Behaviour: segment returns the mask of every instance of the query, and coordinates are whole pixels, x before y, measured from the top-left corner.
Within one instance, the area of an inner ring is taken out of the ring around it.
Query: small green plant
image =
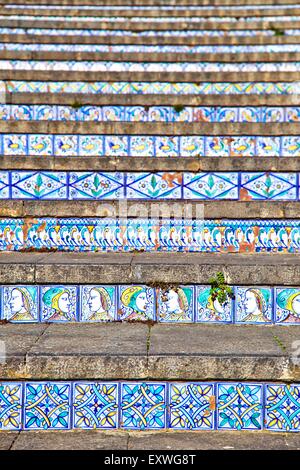
[[[285,34],[285,32],[284,31],[279,29],[274,26],[270,27],[270,30],[273,31],[275,37],[276,36],[284,36]]]
[[[69,105],[74,109],[78,109],[82,107],[82,103],[78,102],[79,101],[75,101],[71,104]]]
[[[234,298],[234,294],[232,288],[226,284],[225,280],[224,275],[222,272],[218,272],[215,277],[209,279],[209,282],[211,286],[210,293],[211,296],[213,301],[218,300],[221,305],[225,303],[230,299]]]
[[[173,107],[176,113],[178,113],[178,114],[182,112],[185,108],[185,106],[181,105],[174,105]]]

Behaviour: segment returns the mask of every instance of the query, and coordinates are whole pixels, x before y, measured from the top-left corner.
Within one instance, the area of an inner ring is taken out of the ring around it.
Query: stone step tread
[[[52,252],[48,253],[26,252],[0,252],[0,267],[1,283],[6,284],[32,284],[36,283],[53,284],[65,283],[78,284],[84,282],[92,284],[102,283],[107,284],[130,283],[151,283],[204,284],[219,271],[223,271],[227,282],[233,285],[270,285],[300,285],[300,270],[299,255],[291,254],[274,254],[268,253],[254,254],[178,253],[90,253]]]
[[[220,136],[224,135],[237,136],[241,135],[264,136],[277,136],[292,135],[299,136],[300,130],[300,122],[284,123],[273,122],[263,123],[248,123],[250,122],[238,123],[224,122],[218,123],[196,122],[190,123],[178,122],[174,123],[158,122],[98,122],[86,121],[87,122],[72,121],[2,121],[0,131],[3,134],[7,133],[54,134],[70,134],[77,135],[81,134],[126,135],[167,135],[171,136],[194,135]]]
[[[0,364],[0,375],[2,380],[83,380],[87,379],[100,380],[158,380],[169,381],[173,380],[254,381],[278,381],[297,382],[300,378],[300,369],[295,363],[294,351],[296,342],[299,337],[299,327],[294,325],[287,327],[278,326],[242,325],[168,324],[117,323],[77,324],[2,324],[0,332],[0,339],[5,341],[6,354],[5,361]]]
[[[180,0],[177,4],[179,5],[214,6],[226,5],[235,6],[237,1],[232,0]],[[140,5],[161,6],[161,0],[127,0],[125,5],[133,5],[138,6]],[[106,0],[71,0],[71,6],[80,5],[107,5]],[[239,5],[274,5],[274,0],[239,0]],[[7,5],[15,5],[24,4],[24,0],[1,0],[0,5],[6,6]],[[45,5],[49,6],[49,0],[27,0],[26,5]],[[275,5],[291,5],[298,4],[298,0],[276,0]],[[124,5],[124,0],[110,0],[110,5]],[[70,0],[60,0],[60,5],[70,5]],[[165,0],[163,5],[172,5],[174,4],[172,0]]]
[[[136,62],[136,63],[143,62],[151,63],[160,62],[188,62],[235,63],[270,62],[279,62],[281,63],[296,62],[300,60],[300,52],[266,52],[244,53],[180,53],[160,52],[156,53],[140,52],[125,53],[115,52],[86,52],[44,51],[20,51],[0,50],[0,60],[20,60],[29,61],[33,60],[46,61],[48,60],[57,62],[69,60],[72,61],[89,61]]]
[[[54,81],[54,76],[60,81],[81,81],[85,82],[98,81],[113,81],[150,82],[160,81],[165,82],[189,82],[193,83],[214,82],[229,82],[233,83],[248,82],[293,82],[299,80],[299,72],[283,72],[281,71],[271,72],[200,72],[164,72],[135,72],[137,71],[112,72],[100,71],[102,73],[90,71],[88,73],[83,71],[59,71],[58,76],[55,71],[27,70],[0,70],[0,80],[15,80],[50,81]]]
[[[81,21],[77,19],[66,23],[74,29],[87,29],[87,24],[90,29],[125,30],[132,31],[156,30],[154,31],[175,30],[221,30],[228,31],[236,30],[238,31],[247,29],[256,30],[269,30],[274,28],[281,29],[299,29],[300,21],[282,21],[279,16],[275,21],[269,21],[260,19],[247,22],[243,21],[234,22],[230,21],[218,22],[208,19],[202,22],[190,22],[188,16],[185,21],[171,22],[173,21],[157,22],[144,22],[116,21],[112,22],[102,21]],[[45,28],[45,23],[47,28],[65,29],[65,23],[62,21],[49,20],[49,21],[34,19],[23,19],[21,15],[19,19],[1,19],[1,27],[10,27]]]
[[[0,34],[0,43],[12,43],[33,44],[37,43],[48,44],[131,44],[162,45],[166,44],[177,45],[242,45],[297,44],[300,42],[300,35],[296,30],[294,35],[279,35],[267,36],[258,34],[254,36],[235,36],[223,35],[219,37],[204,36],[189,36],[183,37],[179,35],[166,37],[162,35],[152,36],[136,36],[126,35],[126,30],[122,36],[84,36],[80,34],[55,36],[45,33],[36,35],[28,33],[24,34],[20,33],[16,34]]]
[[[272,94],[268,95],[256,94],[206,95],[183,95],[161,94],[147,94],[143,95],[137,94],[100,94],[96,93],[92,94],[88,93],[44,93],[8,92],[5,96],[5,100],[6,104],[22,105],[23,104],[32,104],[40,105],[46,104],[51,105],[55,104],[62,105],[93,105],[114,106],[112,105],[135,106],[139,105],[147,107],[152,106],[213,106],[217,107],[228,106],[232,107],[237,106],[270,106],[279,107],[300,106],[300,96],[296,95],[286,95]]]
[[[296,172],[300,169],[300,157],[245,157],[241,158],[237,157],[223,157],[219,158],[206,156],[204,157],[159,157],[155,158],[147,157],[90,157],[86,156],[80,157],[66,157],[44,156],[40,159],[35,156],[1,156],[0,161],[0,170],[31,170],[76,171],[127,171],[172,172],[176,171],[203,172],[211,172],[246,171]]]
[[[255,432],[251,431],[151,431],[119,431],[92,430],[86,431],[76,430],[60,432],[59,431],[27,431],[2,431],[0,435],[0,450],[105,450],[109,451],[116,450],[123,451],[144,450],[164,450],[168,451],[187,450],[300,450],[298,433],[277,433],[266,431]],[[110,452],[107,457],[112,457]]]

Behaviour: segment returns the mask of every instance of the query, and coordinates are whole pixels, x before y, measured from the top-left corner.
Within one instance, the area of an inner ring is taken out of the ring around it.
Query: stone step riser
[[[236,7],[236,2],[232,0],[200,0],[180,0],[180,4],[176,1],[172,0],[164,0],[163,5],[167,5],[171,6],[176,5],[191,6],[189,5],[202,6],[222,6],[226,5]],[[299,5],[299,0],[275,0],[252,0],[250,3],[249,0],[239,0],[239,5],[288,5]],[[127,5],[139,6],[140,5],[149,5],[152,7],[156,6],[161,7],[162,5],[161,0],[143,0],[142,2],[139,0],[127,0],[124,4],[124,0],[110,0],[110,5],[116,5],[120,6]],[[80,5],[101,6],[105,6],[108,4],[103,0],[72,0],[72,6]],[[1,0],[0,5],[7,8],[12,5],[24,5],[24,0]],[[45,5],[49,8],[49,4],[47,0],[28,0],[25,5]],[[70,0],[60,0],[58,5],[63,5],[70,6]]]
[[[236,382],[148,382],[90,382],[51,382],[2,382],[3,392],[2,412],[5,418],[2,430],[60,430],[79,429],[92,430],[98,429],[151,430],[160,431],[168,429],[189,431],[202,430],[274,431],[291,432],[298,431],[298,419],[294,418],[289,406],[291,399],[296,409],[300,407],[299,397],[300,385],[296,384],[289,386],[284,384]]]

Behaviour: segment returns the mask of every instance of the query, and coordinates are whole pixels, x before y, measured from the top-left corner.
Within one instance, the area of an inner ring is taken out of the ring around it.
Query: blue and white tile
[[[73,428],[78,429],[116,429],[118,426],[118,383],[80,382],[75,382],[73,385]]]
[[[40,298],[41,320],[47,322],[59,322],[76,321],[77,317],[78,295],[76,286],[68,286],[57,285],[53,286],[42,286],[40,289]]]
[[[13,322],[37,322],[39,319],[39,310],[38,287],[31,285],[15,285],[11,286],[2,286],[2,296],[1,319]]]
[[[111,136],[109,135],[105,137],[105,150],[104,154],[107,156],[114,156],[118,157],[127,156],[128,154],[128,136],[117,136],[115,135]]]
[[[164,429],[166,426],[166,384],[157,382],[154,383],[150,382],[145,383],[137,382],[120,383],[121,390],[120,415],[120,428],[137,430],[152,429]]]
[[[154,289],[143,285],[122,285],[118,287],[118,298],[117,321],[130,321],[134,320],[149,321],[154,321],[156,318],[155,310],[156,310]]]
[[[198,322],[228,323],[233,323],[233,301],[231,298],[227,298],[226,302],[221,304],[217,298],[213,298],[210,286],[195,286],[196,294],[195,317],[195,321]]]
[[[33,120],[33,111],[31,106],[18,104],[19,105],[12,105],[11,110],[11,118],[15,120],[23,120],[21,121],[28,120]]]
[[[182,174],[180,173],[128,173],[126,179],[126,193],[128,199],[181,199],[181,190]]]
[[[280,156],[281,154],[281,138],[279,137],[272,137],[260,136],[258,137],[257,138],[256,146],[257,152],[257,156],[266,157]]]
[[[198,157],[203,156],[205,155],[204,146],[204,137],[200,136],[181,136],[180,141],[180,155],[178,156],[187,157]]]
[[[65,106],[57,106],[57,117],[59,121],[76,121],[77,112],[76,108],[69,106],[67,106],[63,105]]]
[[[150,115],[150,109],[148,113],[143,106],[132,106],[130,107],[126,107],[124,110],[124,116],[123,120],[131,122],[147,122]],[[120,120],[122,120],[121,117]]]
[[[14,431],[21,430],[22,426],[22,411],[23,389],[22,383],[14,382],[0,382],[0,431]]]
[[[197,107],[193,108],[193,121],[196,122],[215,122],[215,113],[218,111],[214,109],[216,108],[210,107]]]
[[[7,135],[3,135],[3,149],[4,155],[11,155],[15,156],[22,155],[26,155],[27,153],[27,137],[26,135],[18,134],[5,134]]]
[[[129,156],[138,157],[138,156],[145,157],[151,157],[155,156],[155,137],[151,136],[130,136],[129,149]],[[126,147],[125,155],[128,155],[127,149]]]
[[[210,383],[191,383],[169,383],[169,426],[171,429],[182,430],[205,430],[214,429],[215,400],[214,389],[214,385]]]
[[[79,135],[79,140],[78,149],[76,146],[76,152],[77,150],[79,156],[103,156],[103,138],[102,136],[98,136],[86,135],[88,136],[81,135],[80,137]]]
[[[179,137],[175,136],[174,137],[168,136],[156,136],[155,141],[156,156],[159,157],[174,157],[179,155]]]
[[[34,119],[37,120],[42,120],[51,121],[56,120],[58,119],[57,112],[57,106],[45,105],[38,105],[34,107]]]
[[[239,115],[238,122],[253,122],[257,123],[260,122],[264,122],[261,117],[261,110],[260,108],[248,107],[243,107],[239,108]]]
[[[170,288],[166,290],[162,289],[159,290],[158,303],[158,318],[160,322],[174,322],[178,323],[183,322],[192,322],[194,318],[194,286],[182,286],[178,287]]]
[[[210,199],[233,199],[237,200],[239,198],[238,187],[238,172],[232,173],[184,173],[184,187],[183,189],[184,199],[201,199],[205,200]]]
[[[44,199],[63,200],[67,199],[67,193],[68,193],[66,176],[66,172],[37,172],[27,171],[18,172],[12,172],[11,178],[12,186],[11,190],[13,199]]]
[[[211,136],[213,137],[208,136],[210,137],[206,137],[206,141],[205,145],[206,149],[206,156],[213,157],[229,157],[230,155],[230,139],[229,137]]]
[[[124,107],[114,106],[104,106],[103,109],[103,117],[105,121],[109,122],[113,122],[124,121],[125,119]]]
[[[265,384],[265,429],[270,431],[293,432],[300,432],[300,385],[288,384]]]
[[[284,122],[285,118],[284,113],[284,108],[276,107],[266,107],[268,108],[264,108],[263,115],[263,122]]]
[[[0,199],[9,199],[10,197],[10,186],[9,175],[8,171],[0,171]]]
[[[239,118],[239,108],[235,107],[229,108],[231,107],[226,107],[222,108],[217,108],[216,113],[216,122],[238,122]]]
[[[57,156],[76,156],[78,152],[78,136],[74,135],[55,135],[54,138],[54,155]]]
[[[233,136],[231,139],[230,146],[231,150],[230,151],[230,156],[235,157],[235,156],[239,157],[246,156],[244,157],[249,157],[256,156],[256,148],[255,150],[256,139],[255,137],[245,136]]]
[[[158,106],[153,106],[149,108],[148,113],[148,121],[151,122],[167,122],[171,121],[172,113],[170,107]]]
[[[11,106],[7,104],[0,104],[0,120],[3,121],[9,120],[11,116]],[[1,95],[1,90],[0,93]]]
[[[273,320],[273,311],[272,289],[268,287],[258,287],[235,287],[235,319],[236,323],[271,323]]]
[[[217,415],[217,429],[228,430],[261,430],[263,427],[263,415],[262,390],[263,388],[261,384],[247,383],[239,383],[219,383],[216,385]]]
[[[105,173],[71,172],[69,176],[69,199],[119,199],[124,197],[124,174],[120,173]]]
[[[241,199],[254,200],[297,200],[298,193],[297,180],[297,173],[266,173],[262,172],[258,173],[245,173],[247,172],[241,174]]]
[[[28,151],[29,155],[38,156],[52,156],[53,154],[53,137],[50,135],[44,134],[32,134],[28,135]]]
[[[80,288],[80,310],[79,321],[86,322],[91,322],[112,321],[116,319],[116,313],[117,309],[116,300],[116,296],[117,286],[109,285],[82,285]]]
[[[93,121],[98,122],[104,120],[103,113],[103,108],[96,106],[82,106],[79,111],[80,111],[80,118],[85,121]]]
[[[54,429],[61,430],[66,430],[71,429],[71,384],[62,382],[30,382],[24,384],[24,430],[50,430]]]
[[[293,136],[283,136],[282,139],[282,156],[285,157],[299,157],[300,155],[300,140],[298,136],[297,137]]]
[[[274,322],[280,324],[300,324],[300,288],[294,287],[283,287],[281,288],[277,287],[274,289],[275,315]]]

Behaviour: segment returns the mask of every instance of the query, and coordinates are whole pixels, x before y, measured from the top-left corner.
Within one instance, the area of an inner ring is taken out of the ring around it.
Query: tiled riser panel
[[[87,93],[92,94],[96,93],[107,94],[143,94],[184,95],[190,94],[195,95],[209,95],[214,94],[223,95],[256,94],[261,95],[270,94],[283,95],[300,94],[300,82],[238,82],[236,83],[224,82],[215,83],[205,82],[199,84],[184,82],[116,82],[79,82],[69,81],[65,82],[53,81],[27,81],[13,80],[11,81],[0,81],[0,92],[8,92],[13,93],[17,92],[36,93]]]
[[[180,382],[176,383],[156,382],[40,382],[3,382],[0,386],[0,405],[1,409],[0,422],[1,430],[32,430],[107,429],[160,430],[164,429],[185,430],[264,430],[288,432],[300,432],[300,384],[287,385],[283,384],[223,382],[218,383]]]
[[[143,31],[92,29],[75,29],[33,28],[0,28],[0,34],[19,34],[42,35],[65,36],[77,35],[80,36],[114,36],[153,37],[166,37],[170,36],[191,37],[201,37],[205,36],[212,37],[228,37],[236,36],[240,37],[267,36],[274,36],[275,32],[272,30],[248,30],[250,29],[228,31],[224,30],[190,30],[186,31],[178,30],[164,30],[160,31],[148,29]],[[281,29],[285,35],[300,35],[300,30],[299,29]]]
[[[62,135],[40,134],[0,134],[0,155],[73,156],[109,156],[124,157],[128,156],[155,157],[197,157],[201,156],[228,157],[253,156],[272,157],[279,156],[300,157],[300,136],[198,136],[172,136],[96,135]]]
[[[71,200],[120,200],[124,199],[135,200],[180,200],[184,199],[193,200],[281,200],[296,201],[300,199],[300,173],[253,173],[249,172],[207,173],[130,173],[64,172],[10,171],[0,171],[0,199]]]
[[[0,219],[0,251],[47,250],[72,251],[123,252],[131,251],[166,252],[190,252],[253,253],[257,252],[270,253],[300,253],[300,220],[227,220],[217,221],[211,220],[150,219],[93,219],[89,218],[85,219],[58,219],[40,218],[38,219]]]
[[[195,10],[200,11],[205,10],[203,11],[213,10],[218,11],[219,9],[224,10],[239,10],[252,12],[250,10],[282,10],[293,9],[299,7],[299,4],[285,5],[247,5],[243,6],[237,5],[233,5],[211,6],[207,5],[203,6],[199,5],[188,5],[184,6],[176,5],[169,6],[167,5],[154,5],[156,6],[136,5],[128,6],[124,5],[120,6],[108,5],[99,6],[95,5],[80,5],[80,10],[87,10],[87,15],[89,10],[98,10],[102,11],[109,10],[128,10],[132,11],[136,10],[141,11],[153,10],[153,9],[161,11],[178,11],[182,10],[187,11],[191,11]],[[51,10],[78,10],[78,5],[51,5]],[[8,4],[3,7],[9,10],[10,9],[15,9],[24,10],[33,9],[32,5],[10,5]],[[38,10],[48,10],[50,5],[40,5],[35,7]]]
[[[0,104],[0,120],[18,120],[55,121],[78,121],[117,122],[121,121],[130,122],[228,122],[300,122],[300,107],[193,107],[187,106],[183,107],[159,106],[151,106],[146,108],[142,106],[80,106],[77,108],[70,106],[48,105],[16,105]]]
[[[18,60],[0,60],[0,70],[10,70],[71,71],[104,71],[161,72],[241,72],[274,72],[278,71],[285,72],[296,72],[300,71],[300,62],[259,62],[253,63],[247,62],[243,63],[193,62],[142,62],[86,61],[40,61],[30,60],[26,61]]]
[[[208,46],[198,45],[194,46],[174,45],[102,45],[96,44],[90,45],[78,44],[74,45],[66,44],[33,44],[11,43],[0,43],[0,51],[6,50],[9,51],[36,51],[75,52],[95,52],[130,53],[134,52],[141,53],[221,53],[257,53],[300,52],[300,45],[296,44],[270,45],[239,45],[217,46]]]
[[[155,321],[167,323],[219,323],[300,325],[300,287],[277,287],[261,286],[233,287],[230,295],[224,303],[220,303],[213,295],[210,286],[205,285],[187,286],[179,286],[162,289],[149,287],[145,285],[50,285],[46,286],[30,285],[2,285],[0,289],[0,319],[18,323],[41,322],[78,322],[139,321]]]

